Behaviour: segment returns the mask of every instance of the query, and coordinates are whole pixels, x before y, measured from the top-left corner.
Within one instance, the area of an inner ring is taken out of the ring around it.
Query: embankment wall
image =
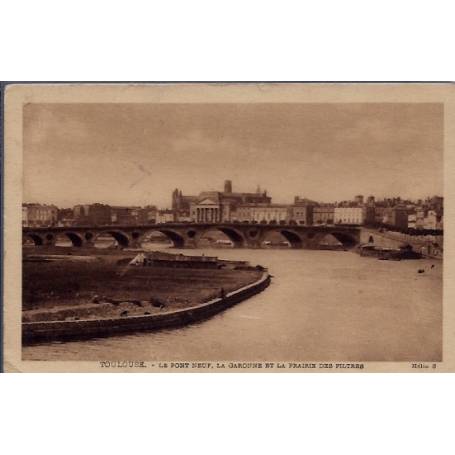
[[[41,341],[80,339],[107,336],[122,333],[168,328],[182,326],[208,318],[258,293],[262,291],[269,286],[271,279],[270,275],[266,272],[257,281],[227,294],[224,298],[219,298],[188,308],[174,311],[151,315],[132,316],[121,318],[97,319],[90,319],[74,321],[55,321],[22,323],[22,339],[24,344]]]

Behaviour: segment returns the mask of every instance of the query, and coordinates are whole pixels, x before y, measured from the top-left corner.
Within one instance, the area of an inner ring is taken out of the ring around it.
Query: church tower
[[[172,208],[173,210],[177,210],[179,207],[179,191],[177,188],[173,191],[172,196]]]

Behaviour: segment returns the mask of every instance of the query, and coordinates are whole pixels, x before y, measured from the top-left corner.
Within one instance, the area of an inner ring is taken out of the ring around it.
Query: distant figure
[[[431,266],[431,268],[432,270],[435,266],[433,263]]]
[[[421,274],[419,273],[423,273],[426,271],[423,269],[418,269],[418,273]]]
[[[225,291],[223,287],[222,287],[220,291],[220,298],[223,299],[225,298]]]

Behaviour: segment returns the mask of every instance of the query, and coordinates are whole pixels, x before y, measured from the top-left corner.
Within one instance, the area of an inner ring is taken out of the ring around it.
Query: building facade
[[[165,209],[163,210],[158,210],[156,214],[156,221],[158,224],[175,222],[175,215],[173,210],[171,209]]]
[[[395,227],[399,229],[407,229],[409,225],[409,211],[407,207],[403,205],[392,207],[381,207],[379,212],[382,216],[380,220],[378,220],[379,223]],[[376,210],[376,214],[378,214],[378,210]]]
[[[313,213],[314,209],[318,204],[314,201],[310,200],[306,198],[302,198],[296,195],[294,199],[294,204],[290,208],[290,221],[294,222],[301,225],[313,225]]]
[[[365,212],[363,207],[356,206],[354,207],[335,207],[334,212],[334,224],[353,224],[360,225],[364,224],[365,216]]]
[[[22,216],[23,218],[22,223],[24,227],[45,227],[56,226],[58,221],[58,209],[55,205],[39,204],[31,203],[27,203],[22,205]]]
[[[128,225],[141,224],[142,212],[142,208],[137,206],[112,206],[110,211],[111,215],[111,224],[116,225]]]
[[[240,204],[232,215],[232,221],[266,223],[272,223],[289,222],[291,215],[291,210],[289,205],[279,204]]]
[[[157,215],[157,207],[153,205],[150,205],[146,206],[140,210],[139,220],[140,224],[152,224],[156,223]]]
[[[58,209],[58,226],[65,227],[73,226],[74,224],[74,214],[73,209],[69,208],[65,208],[63,209]]]
[[[328,204],[324,205],[321,205],[313,208],[313,225],[329,225],[334,224],[334,214],[335,206]]]
[[[91,204],[77,205],[73,207],[74,223],[76,225],[107,225],[111,224],[111,208],[109,205],[97,203]]]

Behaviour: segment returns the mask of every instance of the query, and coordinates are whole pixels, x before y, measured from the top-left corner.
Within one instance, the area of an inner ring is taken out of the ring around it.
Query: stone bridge
[[[232,242],[234,247],[241,248],[260,248],[268,235],[274,232],[281,234],[290,244],[292,248],[319,249],[321,241],[329,234],[333,235],[346,248],[351,248],[360,243],[361,228],[357,226],[344,225],[336,226],[315,226],[237,223],[205,224],[193,223],[166,223],[162,224],[129,226],[92,226],[35,228],[29,227],[23,227],[23,240],[30,238],[36,246],[47,245],[55,245],[58,238],[67,237],[75,247],[93,247],[98,237],[108,235],[115,239],[121,248],[133,247],[139,247],[142,241],[153,232],[159,232],[165,235],[177,248],[197,248],[200,238],[210,231],[217,230],[226,235]]]

